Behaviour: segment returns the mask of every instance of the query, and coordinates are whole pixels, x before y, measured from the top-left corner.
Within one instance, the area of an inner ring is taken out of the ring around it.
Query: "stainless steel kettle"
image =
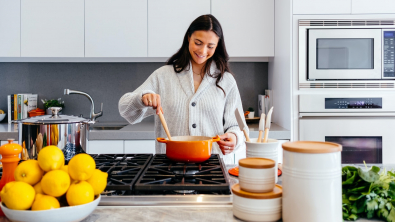
[[[22,153],[21,158],[22,160],[33,159],[37,159],[37,155],[44,146],[54,145],[61,149],[64,154],[66,163],[76,154],[86,152],[88,142],[89,120],[81,117],[64,115],[59,115],[60,107],[51,107],[52,115],[37,116],[25,119],[18,122],[19,144],[22,145]]]

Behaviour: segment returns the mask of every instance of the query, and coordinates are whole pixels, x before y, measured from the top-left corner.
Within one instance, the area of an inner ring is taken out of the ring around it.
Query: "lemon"
[[[94,199],[94,191],[92,187],[88,182],[84,181],[77,181],[72,184],[71,184],[69,189],[68,190],[66,195],[67,201],[70,206],[73,206],[85,204],[93,201]]]
[[[79,154],[75,156],[69,161],[68,168],[69,173],[70,177],[74,180],[81,181],[87,180],[91,177],[93,173],[96,168],[96,165],[94,160],[90,155],[86,154]]]
[[[65,165],[63,166],[59,169],[64,171],[70,176],[69,172],[68,167],[68,165]],[[74,180],[70,177],[70,185]]]
[[[92,176],[86,181],[92,186],[94,190],[94,194],[97,195],[104,191],[104,190],[106,187],[107,183],[107,179],[108,175],[106,172],[102,172],[101,170],[97,169],[95,169]]]
[[[41,181],[41,186],[44,193],[55,197],[58,197],[66,193],[68,189],[70,186],[70,178],[68,174],[61,170],[54,170],[49,172],[44,175]]]
[[[38,157],[38,161],[40,166],[43,170],[47,172],[53,170],[57,170],[61,168],[64,164],[64,156],[61,150],[56,146],[46,146],[39,152]]]
[[[4,111],[0,109],[0,114],[4,114],[5,112]]]
[[[35,191],[33,187],[29,184],[24,182],[18,181],[14,181],[6,184],[1,191],[0,194],[2,201],[9,208],[15,210],[25,210],[29,209],[32,205],[35,197]]]
[[[34,185],[40,181],[42,177],[44,172],[43,171],[40,167],[37,160],[28,160],[19,164],[16,168],[14,172],[15,181],[20,181],[25,182],[33,186]]]
[[[34,187],[33,187],[37,195],[38,194],[45,194],[42,189],[41,184],[41,180],[40,182],[34,185]]]
[[[48,195],[38,194],[37,193],[35,200],[32,205],[32,211],[46,210],[60,208],[60,204],[58,200],[54,197]]]

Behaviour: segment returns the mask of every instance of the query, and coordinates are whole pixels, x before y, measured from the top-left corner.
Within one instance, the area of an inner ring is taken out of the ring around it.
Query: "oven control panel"
[[[382,60],[383,66],[383,77],[395,77],[395,31],[384,31],[383,38],[384,39],[383,44],[383,56]]]
[[[382,98],[325,98],[325,109],[381,109],[382,107]]]

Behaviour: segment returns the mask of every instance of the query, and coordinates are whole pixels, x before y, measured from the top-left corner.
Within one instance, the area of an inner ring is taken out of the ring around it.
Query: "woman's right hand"
[[[142,96],[142,102],[143,102],[145,106],[149,106],[156,110],[156,114],[160,114],[159,113],[160,110],[163,114],[163,111],[161,106],[161,102],[160,95],[158,94],[146,94]]]

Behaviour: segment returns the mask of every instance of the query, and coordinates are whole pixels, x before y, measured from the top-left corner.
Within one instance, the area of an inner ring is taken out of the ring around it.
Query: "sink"
[[[90,130],[119,130],[126,126],[127,125],[118,125],[116,126],[92,126],[91,125]]]

